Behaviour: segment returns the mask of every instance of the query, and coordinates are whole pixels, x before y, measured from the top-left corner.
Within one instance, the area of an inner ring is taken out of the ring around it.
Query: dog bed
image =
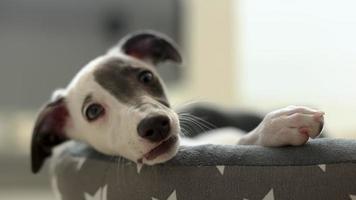
[[[305,199],[356,199],[356,141],[339,139],[315,139],[300,147],[269,148],[257,146],[229,146],[207,145],[192,147],[181,147],[179,152],[175,158],[164,164],[153,166],[141,166],[120,157],[108,156],[99,153],[82,143],[70,141],[56,149],[56,153],[52,159],[52,171],[53,185],[60,199],[67,200],[91,200],[95,199],[106,200],[195,200],[266,199]]]

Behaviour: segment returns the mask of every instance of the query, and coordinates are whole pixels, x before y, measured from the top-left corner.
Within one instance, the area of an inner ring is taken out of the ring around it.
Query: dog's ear
[[[161,62],[168,61],[172,61],[180,64],[182,62],[182,58],[178,50],[177,46],[171,39],[164,35],[156,32],[150,31],[144,31],[146,32],[135,33],[127,36],[122,39],[119,43],[119,48],[123,53],[134,57],[142,60],[150,62],[155,65]]]
[[[41,168],[44,162],[47,157],[51,156],[53,147],[62,143],[67,140],[65,131],[65,127],[69,118],[69,113],[66,105],[65,98],[59,97],[54,101],[44,106],[41,110],[37,118],[34,128],[32,137],[31,150],[31,164],[33,173],[37,173]]]

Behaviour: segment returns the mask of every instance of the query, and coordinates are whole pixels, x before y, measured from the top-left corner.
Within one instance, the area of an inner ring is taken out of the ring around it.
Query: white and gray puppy
[[[247,134],[241,134],[237,131],[233,133],[225,131],[215,131],[195,140],[181,139],[180,134],[180,124],[178,116],[175,111],[171,108],[165,93],[164,85],[155,68],[160,62],[169,61],[181,63],[181,56],[173,42],[164,35],[149,31],[130,35],[121,40],[117,46],[113,48],[104,55],[98,57],[84,66],[67,87],[54,93],[51,102],[44,106],[38,116],[33,133],[31,150],[32,164],[32,171],[35,173],[39,171],[46,158],[51,155],[53,147],[69,139],[84,141],[100,152],[109,155],[122,156],[135,162],[151,165],[164,162],[174,157],[180,144],[192,145],[209,143],[218,144],[240,144],[269,146],[300,145],[306,143],[309,137],[313,138],[319,135],[323,126],[323,112],[304,107],[292,106],[269,113],[255,130]]]

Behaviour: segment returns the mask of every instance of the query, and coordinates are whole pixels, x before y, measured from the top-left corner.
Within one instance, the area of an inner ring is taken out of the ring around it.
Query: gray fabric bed
[[[119,157],[112,157],[103,155],[95,151],[83,143],[75,142],[69,142],[56,149],[55,155],[52,159],[53,184],[60,199],[67,200],[91,200],[95,199],[110,200],[201,200],[215,199],[223,200],[238,199],[274,199],[278,200],[285,199],[356,199],[356,140],[328,139],[317,139],[310,141],[302,147],[269,148],[257,146],[226,146],[206,145],[194,147],[182,147],[176,157],[165,164],[153,166],[139,166],[132,162]]]

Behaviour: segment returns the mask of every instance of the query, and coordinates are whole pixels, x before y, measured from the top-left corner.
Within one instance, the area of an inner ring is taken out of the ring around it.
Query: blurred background
[[[325,0],[305,0],[293,1],[271,0],[231,0],[217,1],[195,0],[104,0],[100,1],[86,0],[0,0],[0,199],[54,199],[46,169],[36,176],[30,174],[29,152],[31,133],[36,113],[40,106],[49,99],[52,91],[57,88],[65,87],[77,71],[90,60],[103,53],[117,42],[119,38],[132,31],[146,29],[152,29],[165,33],[174,39],[180,46],[185,59],[183,66],[175,66],[171,64],[160,66],[159,70],[168,85],[168,93],[173,104],[178,107],[199,101],[216,103],[224,107],[231,107],[263,113],[292,104],[309,106],[321,109],[326,112],[327,130],[330,137],[347,138],[356,138],[356,44],[356,2],[352,0],[329,1]]]

